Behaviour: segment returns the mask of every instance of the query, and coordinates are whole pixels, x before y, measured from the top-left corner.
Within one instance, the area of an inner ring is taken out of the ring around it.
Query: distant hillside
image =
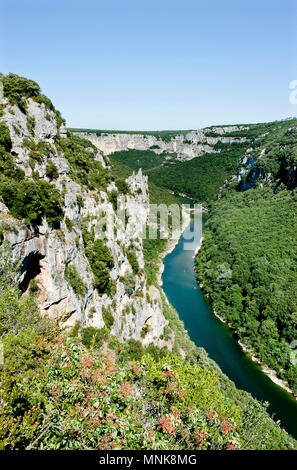
[[[183,194],[201,203],[208,204],[215,198],[220,189],[229,178],[236,174],[239,161],[247,159],[267,142],[280,130],[288,127],[294,123],[294,119],[288,120],[246,125],[228,126],[214,126],[195,131],[178,131],[146,132],[142,133],[130,131],[102,131],[83,129],[75,129],[75,132],[80,132],[82,136],[88,139],[104,153],[110,155],[111,161],[115,160],[135,170],[141,168],[149,176],[149,180],[159,186],[164,187],[177,194]]]

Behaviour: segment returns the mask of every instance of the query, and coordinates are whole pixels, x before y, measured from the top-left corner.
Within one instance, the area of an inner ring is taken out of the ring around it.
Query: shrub
[[[105,328],[99,329],[91,327],[88,327],[83,329],[82,334],[82,342],[87,348],[94,347],[99,349],[102,347],[103,341],[107,339],[107,331]]]
[[[83,207],[84,204],[83,199],[81,195],[78,195],[76,199],[77,199],[77,204],[81,207]]]
[[[108,309],[103,306],[102,311],[102,317],[107,328],[109,329],[113,326],[114,322],[114,318],[109,309]]]
[[[94,275],[94,286],[97,290],[99,294],[110,294],[112,287],[112,282],[110,278],[110,269],[113,265],[113,257],[110,249],[105,245],[101,239],[98,239],[94,241],[92,239],[92,235],[85,230],[84,233],[85,253],[89,261],[92,271]]]
[[[9,100],[10,104],[16,103],[24,113],[26,109],[25,99],[29,97],[35,97],[39,95],[41,91],[39,85],[35,82],[19,76],[11,73],[6,76],[1,76],[0,78],[3,84],[3,93],[5,97]]]
[[[128,260],[130,265],[131,265],[132,269],[134,274],[137,274],[139,271],[139,266],[137,258],[135,253],[133,252],[128,251],[126,254]]]
[[[11,178],[14,180],[20,180],[24,178],[25,176],[24,172],[20,169],[15,167],[13,159],[10,153],[6,152],[4,147],[0,144],[0,178],[1,180],[1,176],[6,176],[7,178]],[[0,133],[0,139],[1,137],[1,131]]]
[[[117,201],[119,194],[117,190],[112,190],[109,194],[109,199],[113,207],[114,211],[118,210],[117,209]]]
[[[0,180],[0,194],[13,216],[19,219],[25,219],[26,224],[37,224],[41,223],[42,218],[45,217],[50,225],[56,223],[62,220],[63,215],[62,204],[60,193],[54,186],[44,181],[32,181],[24,179],[18,182],[5,177]]]
[[[130,193],[130,189],[128,184],[124,179],[120,178],[116,178],[115,182],[119,192],[123,194],[128,194]]]
[[[145,338],[145,337],[149,331],[149,325],[147,324],[145,324],[141,331],[141,337],[144,338]]]
[[[27,127],[29,132],[33,135],[34,135],[35,123],[35,117],[33,116],[28,116],[27,119]]]
[[[69,231],[71,231],[73,228],[74,224],[72,220],[70,220],[67,216],[65,219],[65,223],[68,230]]]
[[[130,296],[133,292],[135,288],[136,280],[134,273],[129,273],[125,275],[125,277],[119,279],[124,283],[125,290]]]
[[[5,122],[0,122],[0,144],[4,149],[7,153],[8,152],[11,150],[11,143],[10,132],[8,127]]]
[[[60,176],[59,175],[56,165],[51,161],[49,161],[46,166],[46,175],[50,180],[55,179],[56,179]]]
[[[65,279],[69,282],[76,294],[83,295],[84,295],[87,288],[86,284],[84,282],[80,276],[75,266],[73,265],[67,265],[65,268]]]
[[[57,121],[58,129],[63,121],[65,124],[65,120],[61,118],[60,112],[56,110],[51,101],[51,100],[41,93],[41,90],[38,84],[32,80],[11,73],[5,76],[1,74],[0,79],[3,84],[3,92],[4,96],[8,99],[11,105],[17,104],[22,112],[26,114],[26,99],[31,98],[38,103],[43,104],[49,109],[55,112]]]
[[[128,356],[129,354],[129,358],[138,361],[140,360],[144,353],[144,349],[141,344],[141,342],[132,338],[127,341],[127,347],[126,345]]]

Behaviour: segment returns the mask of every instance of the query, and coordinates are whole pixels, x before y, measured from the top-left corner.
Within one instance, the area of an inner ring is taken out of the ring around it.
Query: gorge
[[[254,125],[217,126],[195,131],[172,131],[137,133],[108,131],[69,130],[60,114],[34,81],[11,74],[0,77],[0,314],[4,361],[0,368],[0,449],[7,449],[265,449],[297,449],[296,441],[283,428],[296,437],[295,429],[287,415],[295,408],[283,399],[285,411],[280,410],[281,424],[274,422],[260,401],[274,394],[259,393],[239,379],[241,374],[221,363],[210,346],[208,357],[207,335],[201,321],[189,336],[184,326],[196,322],[184,282],[194,291],[193,253],[189,252],[185,260],[179,260],[180,245],[165,259],[164,292],[157,283],[167,245],[161,234],[172,230],[172,221],[165,227],[157,221],[157,239],[142,238],[150,222],[150,204],[181,205],[180,193],[210,209],[204,240],[195,262],[197,275],[216,310],[233,325],[235,334],[246,340],[294,390],[296,383],[295,369],[289,362],[289,342],[296,330],[296,315],[294,299],[295,263],[289,259],[294,248],[295,219],[290,212],[286,221],[285,244],[267,243],[265,228],[271,201],[279,208],[273,227],[280,222],[285,207],[294,210],[296,173],[296,120]],[[260,241],[259,234],[246,230],[246,224],[255,227],[258,217],[262,220],[261,233],[265,236],[256,257],[249,252],[250,267],[238,245],[238,240],[250,243],[243,235],[249,232]],[[182,305],[178,304],[170,289],[170,262],[177,260],[178,289],[174,286]],[[223,210],[230,211],[230,227],[224,232]],[[247,211],[253,218],[241,225],[241,211]],[[277,272],[285,279],[280,290],[277,286]],[[227,362],[232,361],[226,340],[224,347]],[[264,217],[257,204],[263,196],[265,213]],[[206,309],[201,292],[199,311]],[[246,263],[241,270],[236,254]],[[191,267],[190,279],[182,274]],[[244,228],[235,232],[233,225]],[[276,306],[281,306],[279,317]]]

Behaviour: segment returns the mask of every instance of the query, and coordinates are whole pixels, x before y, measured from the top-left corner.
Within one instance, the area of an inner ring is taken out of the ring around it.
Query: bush
[[[98,239],[94,241],[92,235],[86,231],[84,232],[85,253],[87,257],[94,275],[94,286],[97,290],[99,294],[110,294],[112,289],[112,282],[110,276],[110,269],[113,265],[114,262],[112,254],[110,249],[105,245],[101,239]]]
[[[63,216],[62,203],[59,191],[53,186],[51,184],[44,181],[38,181],[22,180],[18,182],[12,180],[5,177],[0,180],[0,194],[13,216],[19,219],[25,219],[26,224],[40,224],[43,217],[45,217],[49,224],[57,223],[62,220]]]
[[[29,132],[33,135],[34,135],[35,124],[35,120],[34,116],[28,116],[27,119],[27,127]]]
[[[80,276],[75,266],[73,265],[67,265],[65,268],[65,279],[69,282],[76,294],[83,295],[85,294],[87,287],[86,285]]]
[[[60,176],[59,175],[57,168],[53,162],[51,161],[49,161],[46,166],[46,175],[50,180],[55,179],[56,179]]]
[[[108,309],[104,307],[102,309],[102,317],[107,328],[109,329],[113,326],[114,322],[114,318],[109,309]]]
[[[70,220],[67,216],[65,219],[65,223],[68,230],[69,231],[71,231],[73,228],[74,224],[72,220]]]
[[[114,211],[118,210],[117,209],[117,201],[119,194],[117,190],[112,190],[109,194],[108,193],[109,199],[113,207]]]
[[[125,290],[130,296],[133,292],[135,288],[136,282],[136,278],[134,274],[135,273],[129,273],[125,275],[125,277],[119,279],[124,283]]]
[[[107,338],[108,334],[107,335],[107,331],[105,328],[99,329],[91,327],[88,327],[83,329],[82,334],[82,342],[85,346],[89,348],[92,347],[99,349],[101,348],[103,343]]]
[[[56,110],[51,101],[51,100],[41,93],[39,85],[34,81],[11,73],[5,76],[1,74],[0,79],[3,84],[3,93],[6,98],[8,98],[10,104],[13,105],[15,104],[18,105],[22,112],[26,114],[26,99],[31,98],[38,103],[43,104],[49,109],[55,112],[57,123],[58,129],[62,122],[66,122],[61,118],[60,112]]]
[[[11,143],[10,132],[8,127],[5,122],[0,122],[0,144],[6,152],[10,152],[11,148]]]
[[[139,271],[139,266],[137,258],[135,253],[128,251],[126,255],[130,265],[132,268],[134,274],[137,274]]]
[[[123,194],[128,194],[130,193],[130,189],[128,184],[125,180],[120,178],[116,178],[115,182],[119,192]]]

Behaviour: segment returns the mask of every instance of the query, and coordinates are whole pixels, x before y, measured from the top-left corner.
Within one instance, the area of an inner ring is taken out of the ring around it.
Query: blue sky
[[[190,0],[104,0],[16,0],[1,2],[0,56],[2,73],[14,72],[37,81],[66,119],[68,126],[107,129],[136,129],[140,130],[197,128],[212,124],[259,122],[297,116],[297,106],[289,103],[289,82],[297,79],[297,2],[289,0],[210,1]]]

